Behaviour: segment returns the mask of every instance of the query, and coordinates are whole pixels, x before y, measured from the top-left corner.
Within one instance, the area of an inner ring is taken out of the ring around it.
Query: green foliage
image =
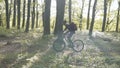
[[[0,27],[0,35],[7,36],[8,36],[10,32],[11,31],[3,27]]]
[[[1,27],[0,25],[0,35],[7,36],[14,36],[14,37],[18,35],[21,35],[23,31],[23,29],[18,30],[14,28],[10,29],[6,29],[5,27]]]
[[[98,19],[100,20],[96,20],[94,26],[94,30],[96,30],[101,31],[102,25],[102,19]]]
[[[1,3],[3,0],[0,0]]]

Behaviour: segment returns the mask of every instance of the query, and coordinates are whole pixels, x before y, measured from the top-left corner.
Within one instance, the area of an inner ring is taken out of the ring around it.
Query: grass
[[[1,68],[5,68],[9,67],[9,65],[13,63],[17,58],[17,54],[12,53],[10,54],[11,53],[4,55],[4,58],[2,58],[0,65]]]
[[[113,57],[115,58],[108,56],[108,57],[104,55],[104,52],[102,52],[98,51],[93,48],[89,48],[89,49],[82,51],[81,54],[74,54],[73,56],[69,56],[69,57],[65,55],[58,53],[57,53],[53,51],[52,50],[48,52],[44,55],[42,56],[40,60],[33,64],[34,65],[29,68],[80,68],[78,67],[83,68],[118,68],[120,67],[119,64],[120,66],[119,62],[120,62],[118,59],[120,58],[117,58]],[[69,61],[70,63],[65,62],[65,60]],[[80,63],[80,64],[77,63],[81,62]]]
[[[11,65],[11,68],[23,68],[25,64],[26,68],[119,68],[120,66],[120,56],[118,55],[119,49],[119,45],[115,45],[114,46],[115,42],[111,44],[114,44],[110,46],[111,47],[112,47],[115,52],[109,52],[113,55],[107,55],[103,50],[102,52],[100,47],[103,47],[103,49],[108,48],[109,48],[109,46],[106,45],[107,46],[101,45],[105,43],[101,41],[98,41],[102,43],[99,43],[99,46],[98,43],[95,43],[95,47],[94,45],[86,46],[87,48],[88,49],[84,50],[80,53],[75,53],[72,57],[65,54],[56,52],[51,48],[50,50],[46,51],[52,44],[53,39],[52,41],[53,36],[52,35],[48,36],[41,36],[41,33],[32,32],[32,31],[29,33],[22,33],[20,32],[16,33],[17,31],[15,32],[15,36],[19,37],[20,38],[15,41],[20,41],[18,42],[22,43],[22,48],[23,50],[19,53],[10,53],[6,55],[4,54],[0,54],[0,62],[1,60],[0,67],[3,68],[9,68],[7,67]],[[65,62],[68,61],[67,60],[71,62],[69,63]],[[79,63],[81,64],[76,64]]]
[[[41,59],[32,66],[29,68],[71,68],[68,64],[64,63],[65,58],[64,60],[64,58],[61,59],[56,56],[56,52],[52,50],[48,51],[47,53],[41,57]],[[64,57],[64,56],[63,55],[63,57]]]
[[[0,67],[3,68],[8,68],[9,66],[13,68],[20,68],[25,64],[29,62],[25,59],[27,59],[33,57],[36,53],[40,52],[44,52],[48,47],[49,40],[51,39],[51,36],[43,37],[42,39],[41,33],[37,31],[38,32],[32,31],[31,31],[28,33],[24,33],[23,30],[18,30],[20,31],[12,29],[10,30],[6,30],[5,28],[5,30],[2,28],[0,28],[1,33],[0,34],[1,35],[7,36],[6,39],[10,36],[12,36],[16,38],[17,36],[17,39],[11,42],[15,43],[13,42],[19,42],[21,43],[21,47],[20,52],[7,53],[7,55],[3,54],[0,54]],[[5,38],[4,36],[3,38]]]
[[[44,38],[38,38],[38,39],[31,42],[33,43],[29,46],[27,48],[25,51],[27,54],[25,58],[20,60],[24,60],[25,61],[20,61],[19,63],[15,64],[14,68],[15,67],[21,68],[23,65],[24,64],[24,65],[28,63],[30,61],[26,60],[26,59],[30,58],[34,56],[38,53],[38,54],[43,52],[48,49],[48,44],[47,46],[49,39],[47,38],[42,39]],[[39,57],[38,55],[37,57]],[[23,64],[21,64],[22,62]]]

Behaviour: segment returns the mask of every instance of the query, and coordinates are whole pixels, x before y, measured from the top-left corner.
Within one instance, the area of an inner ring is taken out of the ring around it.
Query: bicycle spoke
[[[65,42],[61,40],[57,40],[53,43],[53,47],[55,51],[59,52],[64,50],[65,46]]]
[[[84,47],[84,43],[80,40],[75,40],[73,43],[73,50],[77,52],[83,51],[82,50]]]

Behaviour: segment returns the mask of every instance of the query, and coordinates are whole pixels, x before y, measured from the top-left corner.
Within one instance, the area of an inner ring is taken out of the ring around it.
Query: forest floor
[[[96,31],[94,32],[93,33],[92,38],[89,38],[88,33],[88,31],[84,31],[78,32],[73,36],[75,40],[76,39],[80,39],[84,42],[85,46],[82,52],[78,53],[74,52],[72,49],[68,48],[61,52],[56,52],[52,47],[53,42],[55,39],[55,37],[53,35],[42,37],[42,33],[38,32],[40,31],[34,31],[36,32],[31,31],[30,33],[26,33],[22,32],[15,34],[17,33],[12,34],[12,33],[6,36],[7,35],[0,35],[0,68],[120,68],[120,33],[112,32],[104,32],[106,33]]]

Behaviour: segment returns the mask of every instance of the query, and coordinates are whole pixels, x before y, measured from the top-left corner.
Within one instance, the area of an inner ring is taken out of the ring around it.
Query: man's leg
[[[73,36],[74,32],[70,32],[68,36],[68,41],[70,46],[72,46],[72,42],[71,37]]]

